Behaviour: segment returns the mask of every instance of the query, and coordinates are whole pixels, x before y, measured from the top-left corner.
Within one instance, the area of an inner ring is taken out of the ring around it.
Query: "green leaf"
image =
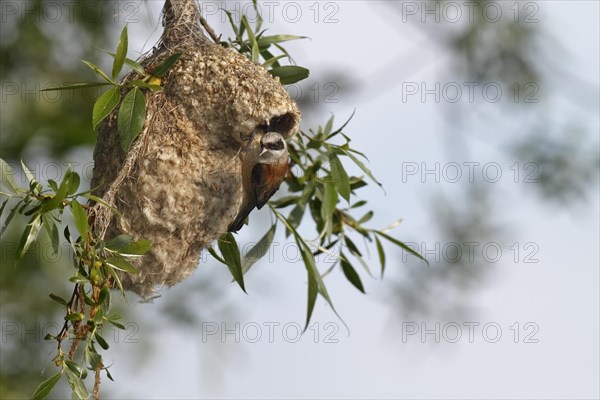
[[[147,253],[150,249],[152,245],[152,241],[147,239],[142,239],[131,243],[120,251],[121,254],[126,255],[143,255]]]
[[[23,257],[31,245],[37,237],[42,226],[41,215],[35,215],[30,221],[27,225],[23,233],[17,252],[19,254],[19,258]]]
[[[329,160],[331,167],[331,174],[336,190],[348,203],[350,198],[350,184],[348,176],[338,156],[333,153],[329,156]]]
[[[26,176],[28,181],[28,185],[31,185],[32,180],[33,181],[37,181],[35,178],[35,176],[33,174],[22,160],[21,161],[21,165],[24,172]]]
[[[71,90],[87,88],[95,87],[112,86],[117,85],[113,82],[108,83],[100,82],[102,83],[95,82],[97,83],[90,83],[84,82],[82,83],[77,83],[65,86],[64,86],[49,88],[41,90],[42,92],[47,91],[54,91]]]
[[[333,127],[334,120],[334,116],[332,115],[327,122],[323,131],[324,136],[325,135],[329,135],[330,134]]]
[[[133,236],[127,235],[120,235],[106,242],[105,245],[108,249],[116,251],[124,255],[143,255],[151,248],[152,242],[151,240],[146,240],[144,239],[136,241],[134,240]]]
[[[115,56],[113,63],[112,70],[112,77],[115,81],[123,67],[125,61],[128,48],[128,42],[127,25],[125,25],[121,33]]]
[[[88,279],[85,277],[80,275],[76,275],[68,279],[70,282],[78,284],[85,284],[89,283],[89,279]]]
[[[11,199],[6,199],[2,204],[2,206],[0,208],[0,219],[2,215],[5,207],[8,202]]]
[[[258,43],[255,40],[252,45],[252,52],[251,61],[255,63],[258,63],[259,61],[259,57],[260,55]]]
[[[121,147],[126,154],[134,141],[141,131],[145,122],[146,114],[146,105],[144,95],[139,88],[135,87],[127,93],[120,107],[117,121]]]
[[[126,64],[133,70],[137,73],[142,76],[146,76],[146,73],[143,67],[137,62],[131,59],[127,58],[125,58],[125,64]],[[96,49],[112,56],[113,58],[116,57],[116,54],[102,49]]]
[[[85,361],[91,370],[95,370],[102,367],[102,358],[97,352],[94,347],[90,346],[86,346],[84,354]]]
[[[265,255],[270,247],[274,237],[276,230],[276,223],[270,227],[270,228],[254,247],[248,252],[242,261],[242,270],[243,274],[247,273],[250,268],[261,258]]]
[[[318,287],[316,280],[312,278],[310,274],[308,274],[308,285],[307,306],[306,321],[304,331],[306,331],[309,325],[315,305],[318,292]]]
[[[218,240],[218,247],[231,273],[235,280],[240,286],[245,293],[246,293],[243,276],[239,248],[232,233],[227,233]]]
[[[271,44],[284,42],[293,40],[304,39],[308,37],[303,36],[289,35],[282,35],[263,36],[257,39],[258,44],[262,49],[271,45]]]
[[[385,252],[381,243],[379,239],[376,235],[375,237],[377,250],[381,266],[381,276],[383,277],[385,269],[386,260],[385,256]]]
[[[13,193],[18,194],[19,188],[14,177],[13,171],[9,164],[4,160],[0,158],[0,175],[1,183],[5,186],[9,188]]]
[[[132,60],[133,59],[126,58],[125,61],[126,64],[139,75],[143,76],[147,75],[145,70],[143,66],[136,61]]]
[[[32,396],[32,400],[41,400],[46,399],[51,392],[54,387],[60,379],[62,375],[62,371],[61,371],[42,382],[37,388]]]
[[[349,151],[343,149],[343,153],[351,159],[374,183],[381,187],[382,187],[382,184],[375,178],[370,170],[355,156]]]
[[[63,318],[68,321],[82,321],[85,317],[86,316],[82,313],[78,312],[73,312],[69,314]]]
[[[133,236],[124,234],[115,237],[105,242],[105,246],[111,250],[120,251],[125,248],[135,240]]]
[[[77,229],[79,233],[82,238],[86,238],[87,232],[88,232],[88,228],[87,215],[84,209],[77,201],[78,200],[73,199],[69,204],[72,212],[74,222]]]
[[[263,54],[263,59],[264,57],[266,61],[261,65],[266,69],[267,69],[272,66],[270,65],[274,65],[277,67],[280,65],[276,62],[279,60],[286,57],[285,55],[281,55],[274,57],[266,58],[263,53],[266,53],[265,52],[261,52],[261,54]]]
[[[113,111],[118,104],[121,98],[120,91],[120,87],[113,87],[100,96],[96,101],[94,105],[93,110],[92,122],[93,130],[95,131],[103,120]]]
[[[139,273],[138,269],[129,261],[122,257],[109,257],[105,262],[113,268],[134,275]]]
[[[124,298],[125,296],[125,294],[124,289],[122,285],[122,283],[118,274],[115,270],[114,268],[108,268],[109,273],[112,277],[117,285],[117,286]]]
[[[212,246],[208,248],[209,253],[218,261],[225,265],[227,265],[227,262],[217,253],[215,249]]]
[[[102,349],[106,350],[110,347],[109,346],[105,339],[97,332],[95,334],[95,338],[98,343]]]
[[[420,254],[402,242],[392,237],[381,231],[373,231],[377,234],[400,247],[411,254],[426,262],[429,267],[429,262]]]
[[[307,78],[309,75],[309,70],[303,67],[288,65],[289,66],[284,66],[273,68],[268,71],[272,76],[280,78],[280,83],[283,85],[292,84],[300,81]]]
[[[9,224],[18,210],[19,206],[21,203],[20,201],[10,212],[7,217],[0,231],[0,237],[1,237],[7,228]]]
[[[80,61],[85,64],[87,66],[99,76],[104,79],[109,83],[115,85],[117,84],[103,71],[96,65],[90,62],[83,60]]]
[[[65,369],[67,375],[67,379],[70,386],[76,399],[83,400],[87,399],[90,396],[81,377],[75,373],[69,368]]]
[[[175,53],[170,56],[163,61],[151,74],[158,77],[162,77],[174,64],[181,56],[183,54],[179,53]]]
[[[331,237],[333,225],[333,215],[335,211],[338,200],[337,193],[335,187],[332,183],[328,182],[324,184],[323,193],[323,197],[321,207],[321,215],[322,219],[325,223],[323,230],[327,237]]]
[[[340,261],[344,275],[352,284],[354,286],[360,291],[364,294],[365,293],[363,285],[361,280],[358,274],[354,268],[347,259],[342,253]]]
[[[56,295],[52,293],[50,293],[49,296],[51,299],[55,301],[64,306],[67,306],[67,301],[61,297]]]
[[[330,134],[326,139],[327,140],[331,139],[333,137],[342,132],[342,131],[352,119],[354,117],[356,110],[354,110],[351,115],[345,123],[335,131]],[[349,141],[349,140],[345,135],[344,137]],[[333,118],[333,117],[334,116],[330,117]]]
[[[360,224],[363,224],[371,220],[374,215],[373,211],[369,211],[362,217],[358,220],[359,225]]]
[[[80,179],[79,175],[75,172],[70,172],[68,183],[68,186],[67,195],[71,195],[75,193],[79,187],[80,183]]]

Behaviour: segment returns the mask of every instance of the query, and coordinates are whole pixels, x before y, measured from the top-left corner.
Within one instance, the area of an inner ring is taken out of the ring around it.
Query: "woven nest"
[[[278,131],[287,138],[297,130],[300,116],[297,106],[278,81],[265,70],[234,50],[225,48],[208,40],[202,32],[199,22],[201,17],[196,2],[191,0],[167,0],[163,13],[164,33],[154,50],[138,61],[146,70],[150,70],[172,54],[181,53],[181,57],[163,78],[164,92],[146,92],[147,116],[143,130],[126,155],[120,146],[115,111],[101,126],[94,154],[95,164],[92,185],[96,194],[119,211],[118,216],[99,203],[93,207],[95,233],[103,240],[122,234],[153,240],[152,250],[135,262],[141,273],[135,275],[122,274],[122,285],[147,300],[155,296],[158,287],[174,285],[189,276],[197,267],[201,252],[224,233],[237,214],[242,198],[240,150],[260,127],[269,124],[269,130]],[[124,78],[124,82],[137,78],[134,72]]]

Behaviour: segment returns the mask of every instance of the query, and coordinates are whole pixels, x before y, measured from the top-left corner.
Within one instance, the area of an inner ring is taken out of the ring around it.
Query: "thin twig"
[[[220,36],[217,36],[215,32],[212,28],[208,23],[204,17],[200,14],[199,17],[201,24],[214,42],[217,44],[221,43],[220,42]]]

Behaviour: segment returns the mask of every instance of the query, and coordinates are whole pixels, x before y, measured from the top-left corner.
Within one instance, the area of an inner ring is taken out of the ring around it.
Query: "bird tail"
[[[228,232],[236,232],[240,230],[243,226],[248,216],[252,210],[252,208],[248,209],[250,210],[244,210],[240,211],[236,218],[228,227]]]

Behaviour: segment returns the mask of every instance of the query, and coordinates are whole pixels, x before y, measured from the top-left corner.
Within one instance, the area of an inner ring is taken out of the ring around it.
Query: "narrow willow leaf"
[[[331,174],[337,191],[348,203],[350,198],[350,184],[348,175],[343,166],[338,156],[334,153],[332,153],[329,158],[331,169]]]
[[[51,299],[55,301],[64,306],[67,306],[67,301],[59,296],[56,295],[52,293],[50,293],[49,296]]]
[[[88,399],[89,395],[82,378],[68,368],[65,370],[67,374],[67,379],[70,386],[76,399],[83,400]]]
[[[243,259],[242,264],[242,271],[244,274],[248,272],[251,267],[261,258],[266,254],[273,240],[276,230],[276,224],[271,226],[271,227],[259,241],[246,255]]]
[[[256,41],[256,39],[249,23],[246,16],[244,14],[241,19],[241,23],[245,28],[248,33],[248,36],[250,45],[253,45]]]
[[[327,122],[324,128],[323,133],[325,135],[329,135],[331,132],[333,128],[334,118],[334,116],[332,115]]]
[[[152,240],[142,239],[137,241],[130,243],[119,251],[123,255],[143,255],[149,251],[152,245]]]
[[[375,178],[370,170],[366,167],[362,161],[361,161],[349,151],[343,151],[344,154],[350,158],[374,183],[381,187],[382,187],[382,184]]]
[[[89,367],[88,368],[92,370],[95,370],[102,367],[102,358],[92,346],[87,346],[85,349],[84,355],[85,361]]]
[[[4,160],[0,158],[0,182],[14,193],[17,194],[19,189],[15,179],[13,171],[9,164]]]
[[[116,82],[108,76],[105,72],[101,70],[101,68],[94,64],[85,60],[81,60],[81,62],[85,64],[87,66],[99,76],[104,79],[109,83],[115,85],[116,85]]]
[[[392,237],[381,231],[373,231],[377,234],[400,247],[411,254],[426,262],[429,267],[429,262],[420,254],[408,246],[404,243]]]
[[[46,399],[51,392],[54,387],[60,379],[62,375],[62,370],[41,383],[37,388],[32,396],[32,400],[42,400]]]
[[[129,91],[123,100],[119,111],[117,123],[122,150],[127,153],[131,145],[142,130],[146,116],[146,105],[144,95],[139,88],[135,87],[130,91]]]
[[[258,43],[255,41],[252,45],[251,61],[255,63],[258,63],[259,61],[259,57],[260,55]]]
[[[284,85],[296,83],[307,78],[309,75],[309,70],[299,66],[295,66],[289,65],[270,69],[269,72],[272,76],[279,77],[280,79],[280,83]]]
[[[331,139],[333,137],[342,132],[342,131],[348,124],[351,121],[355,114],[356,110],[354,110],[351,115],[345,123],[341,126],[335,131],[330,134],[326,139],[327,140]],[[349,141],[350,141],[348,138],[346,139]]]
[[[113,62],[112,71],[112,77],[115,81],[123,67],[125,61],[128,48],[128,42],[127,25],[125,25],[121,33],[119,41]]]
[[[373,211],[369,211],[362,217],[358,220],[359,225],[360,224],[363,224],[369,221],[373,218],[374,214]]]
[[[358,274],[354,268],[343,254],[341,256],[340,263],[342,267],[343,272],[345,276],[352,285],[364,294],[365,293],[363,284]]]
[[[69,177],[67,195],[72,195],[77,192],[78,187],[79,189],[80,181],[80,176],[75,172],[71,172]]]
[[[218,261],[225,265],[227,265],[227,262],[217,253],[215,249],[212,246],[208,248],[209,253]]]
[[[115,237],[105,242],[105,246],[111,250],[120,251],[126,247],[130,244],[135,240],[133,236],[124,234]]]
[[[82,313],[77,312],[73,312],[69,314],[63,318],[68,321],[82,321],[85,317],[86,316]]]
[[[42,92],[47,91],[57,91],[70,90],[88,88],[95,87],[112,86],[116,84],[112,82],[108,83],[101,82],[91,83],[82,82],[84,83],[75,83],[70,85],[57,87],[48,88],[41,90]]]
[[[9,224],[18,210],[19,206],[21,203],[20,201],[9,213],[1,229],[0,230],[0,237],[1,237],[7,228]]]
[[[84,209],[77,201],[78,200],[73,199],[69,204],[72,212],[74,222],[77,229],[81,237],[84,238],[86,237],[88,230],[87,214]]]
[[[325,223],[324,228],[325,233],[328,238],[331,237],[333,225],[333,215],[335,211],[338,200],[337,192],[334,185],[332,183],[326,182],[324,186],[322,203],[321,206],[321,215],[322,219]]]
[[[96,331],[95,338],[96,340],[102,349],[106,350],[109,349],[109,346],[105,339],[97,332]]]
[[[89,199],[97,203],[101,204],[105,207],[109,209],[116,215],[120,216],[121,214],[117,209],[102,199],[94,195],[87,193],[82,193],[78,195]]]
[[[31,245],[36,239],[42,226],[41,215],[35,215],[32,219],[27,225],[23,233],[17,252],[19,256],[17,257],[21,258],[23,257]]]
[[[228,233],[219,239],[218,244],[219,249],[231,273],[235,280],[240,286],[244,292],[246,292],[243,275],[240,256],[239,248],[235,239],[231,233]]]
[[[21,161],[21,165],[24,172],[27,178],[28,184],[29,185],[30,185],[32,181],[36,181],[35,177],[33,174],[22,160]]]
[[[311,274],[308,274],[308,285],[307,306],[306,321],[304,331],[306,331],[309,325],[314,309],[318,292],[317,284],[316,280],[311,277]]]
[[[366,200],[363,200],[359,201],[350,206],[351,209],[356,208],[358,208],[363,206],[368,203],[367,202]]]
[[[105,262],[113,268],[134,275],[139,273],[138,269],[129,261],[122,257],[109,257]]]
[[[265,57],[265,52],[261,52],[261,54],[266,61],[262,64],[263,67],[267,69],[272,66],[279,67],[278,60],[282,59],[282,58],[286,57],[285,55],[281,55],[274,57]]]
[[[240,36],[240,34],[237,26],[234,21],[232,13],[230,11],[226,10],[223,8],[220,9],[224,12],[225,12],[229,20],[231,26],[235,34],[236,38],[237,39],[241,39]]]
[[[113,111],[118,104],[121,98],[120,91],[120,87],[113,87],[100,96],[96,101],[94,105],[93,110],[92,122],[93,130],[96,131],[101,122]]]
[[[375,235],[376,245],[377,249],[381,267],[381,277],[383,277],[385,271],[385,267],[386,261],[385,252],[381,243],[379,239]]]
[[[0,219],[2,215],[5,207],[9,200],[10,199],[6,199],[2,204],[2,206],[0,206]]]
[[[122,283],[118,274],[115,270],[114,268],[108,268],[109,272],[120,291],[124,298],[125,296],[125,294],[124,289],[122,285]]]
[[[183,54],[179,53],[175,53],[164,60],[151,74],[160,77],[164,76],[166,72],[170,69],[181,56]]]
[[[288,35],[283,34],[281,35],[264,36],[257,39],[257,42],[260,47],[263,48],[270,46],[272,44],[295,40],[308,38],[304,36]]]

